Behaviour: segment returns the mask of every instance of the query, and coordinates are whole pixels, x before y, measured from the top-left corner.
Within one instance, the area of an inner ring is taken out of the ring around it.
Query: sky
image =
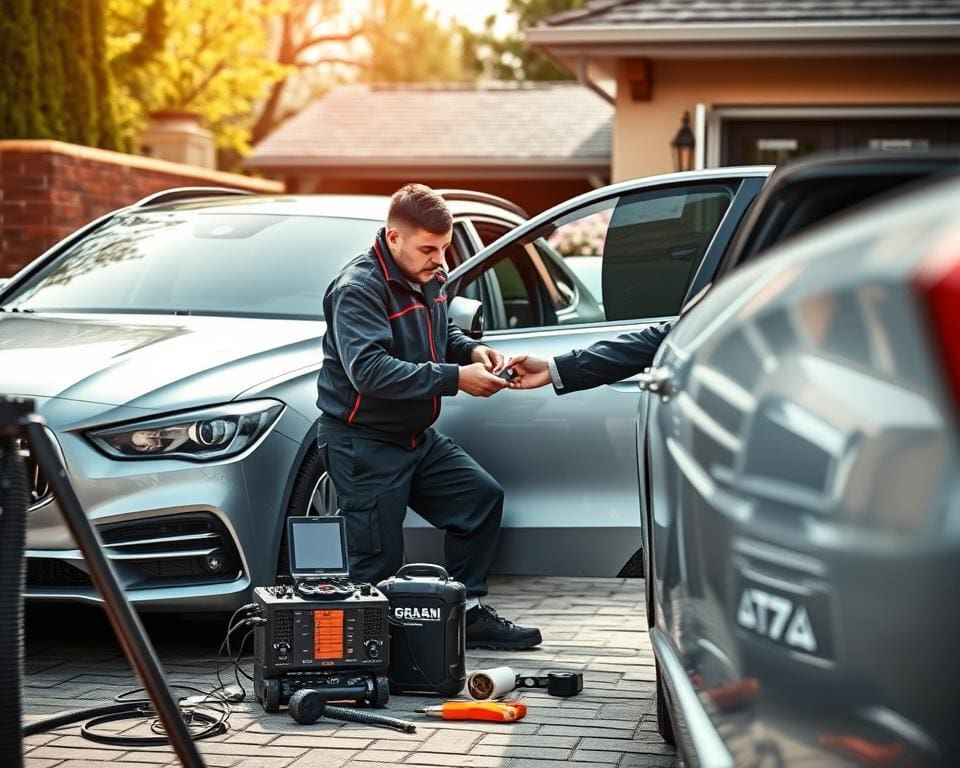
[[[486,17],[492,14],[497,14],[503,11],[506,5],[506,0],[423,0],[428,7],[436,10],[442,17],[449,18],[453,17],[470,28],[479,30],[483,27],[483,23]]]

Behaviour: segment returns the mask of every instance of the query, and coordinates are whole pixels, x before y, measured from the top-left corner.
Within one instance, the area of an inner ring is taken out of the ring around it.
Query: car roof
[[[843,185],[874,178],[877,189],[852,199],[852,205],[838,205],[835,211],[826,210],[817,220],[830,218],[848,208],[857,207],[875,198],[882,199],[884,192],[894,193],[897,188],[910,182],[930,178],[958,167],[960,163],[960,150],[943,149],[926,151],[865,150],[824,153],[793,161],[775,170],[754,202],[728,249],[718,275],[725,274],[742,262],[774,244],[785,236],[778,228],[775,211],[797,213],[798,204],[819,195],[822,200],[838,194]],[[903,180],[882,185],[880,181],[889,177]]]
[[[220,197],[210,190],[197,197],[188,197],[152,203],[149,197],[127,210],[159,212],[184,211],[201,211],[215,213],[234,213],[272,215],[292,215],[385,221],[391,197],[384,195],[333,194],[287,195],[260,195],[231,193],[226,191]],[[454,217],[485,215],[518,223],[523,220],[522,210],[514,204],[491,195],[455,190],[451,190],[447,203]],[[170,190],[174,197],[177,190]]]

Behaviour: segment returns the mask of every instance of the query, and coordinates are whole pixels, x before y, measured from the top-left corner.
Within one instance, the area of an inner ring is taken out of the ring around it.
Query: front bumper
[[[51,432],[60,449],[67,474],[89,519],[95,524],[116,573],[131,602],[141,609],[189,611],[229,611],[247,601],[252,586],[274,583],[285,492],[299,449],[299,445],[275,429],[247,452],[219,463],[197,463],[175,460],[116,461],[101,454],[80,433],[64,429]],[[33,600],[100,602],[100,597],[90,580],[82,557],[65,524],[57,501],[51,498],[33,506],[28,514],[26,598]]]

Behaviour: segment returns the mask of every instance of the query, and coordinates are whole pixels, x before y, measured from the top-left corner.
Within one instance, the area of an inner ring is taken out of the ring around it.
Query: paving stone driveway
[[[237,704],[227,734],[200,743],[207,765],[234,768],[367,768],[390,765],[538,768],[566,764],[580,768],[675,766],[674,752],[659,739],[655,726],[653,658],[646,629],[642,580],[503,577],[493,579],[490,601],[504,616],[540,626],[545,640],[540,650],[498,654],[488,651],[468,651],[468,670],[507,664],[519,672],[538,673],[555,667],[584,671],[584,693],[569,699],[554,698],[541,691],[523,691],[529,714],[516,724],[470,723],[424,719],[411,711],[435,700],[393,695],[386,710],[424,723],[413,734],[325,720],[313,726],[296,725],[286,714],[266,715],[254,704]],[[137,685],[101,614],[91,609],[33,606],[28,614],[25,710],[29,719],[72,708],[109,703],[114,695]],[[224,627],[187,618],[153,616],[145,620],[171,682],[213,688],[213,659]],[[98,745],[80,738],[76,725],[30,738],[25,746],[29,768],[98,768],[108,764],[130,764],[132,768],[177,765],[173,752],[164,748],[132,750]],[[146,732],[138,724],[130,732]]]

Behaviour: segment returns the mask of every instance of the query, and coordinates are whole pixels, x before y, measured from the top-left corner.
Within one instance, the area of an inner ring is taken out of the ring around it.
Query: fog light
[[[225,554],[222,550],[218,549],[206,555],[204,562],[206,569],[212,573],[219,573],[226,565],[226,559]]]

